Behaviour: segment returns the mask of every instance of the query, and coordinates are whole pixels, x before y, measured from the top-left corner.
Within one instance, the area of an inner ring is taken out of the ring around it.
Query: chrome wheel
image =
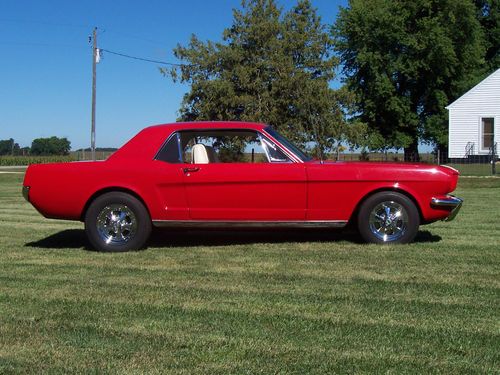
[[[374,207],[370,214],[369,221],[369,227],[372,234],[381,241],[386,242],[391,242],[396,241],[403,237],[408,227],[408,215],[404,207],[400,203],[393,201],[386,201],[380,203]]]
[[[137,219],[133,211],[128,206],[121,204],[110,204],[103,208],[98,215],[96,223],[97,231],[101,239],[107,244],[122,245],[130,241],[134,237],[137,232]]]

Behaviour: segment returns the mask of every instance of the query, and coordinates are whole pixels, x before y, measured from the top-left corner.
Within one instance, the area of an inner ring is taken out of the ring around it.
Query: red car
[[[313,160],[270,127],[262,124],[234,122],[195,122],[153,126],[143,130],[105,161],[31,165],[26,172],[22,194],[44,217],[84,221],[86,234],[92,246],[101,251],[124,251],[143,248],[153,227],[232,228],[240,227],[339,228],[351,222],[356,224],[363,239],[373,243],[406,243],[413,240],[421,224],[454,219],[463,201],[449,194],[456,188],[459,172],[449,167],[419,164],[332,162]]]

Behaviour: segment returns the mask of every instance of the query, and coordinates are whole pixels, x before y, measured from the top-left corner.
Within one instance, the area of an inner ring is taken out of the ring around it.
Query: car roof
[[[132,159],[137,160],[143,159],[146,160],[151,160],[170,134],[176,131],[184,130],[225,129],[245,129],[260,130],[264,129],[267,125],[260,123],[229,121],[199,121],[197,122],[180,122],[150,126],[142,130],[112,155],[108,160]]]
[[[267,126],[267,125],[260,123],[250,122],[228,121],[197,121],[193,122],[180,122],[165,124],[151,126],[145,129],[167,128],[172,131],[182,130],[186,129],[190,130],[199,129],[250,129],[261,130]]]

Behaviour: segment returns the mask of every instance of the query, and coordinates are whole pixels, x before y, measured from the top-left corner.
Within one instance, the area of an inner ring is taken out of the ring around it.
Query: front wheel
[[[415,205],[411,199],[401,193],[393,192],[380,192],[369,197],[362,205],[358,214],[358,228],[361,235],[366,242],[375,243],[407,243],[412,241],[415,237],[418,231],[420,220],[419,213]]]
[[[97,197],[91,204],[88,209],[85,216],[85,231],[89,241],[94,248],[99,251],[112,252],[122,252],[132,250],[137,250],[144,246],[151,232],[151,221],[148,211],[138,199],[128,194],[121,192],[110,192]]]

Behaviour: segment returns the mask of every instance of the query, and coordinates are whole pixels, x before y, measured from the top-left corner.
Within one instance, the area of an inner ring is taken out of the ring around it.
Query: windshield
[[[289,150],[295,154],[300,160],[304,162],[312,160],[312,158],[308,156],[301,150],[291,142],[280,134],[270,126],[269,126],[264,129],[264,130]]]

